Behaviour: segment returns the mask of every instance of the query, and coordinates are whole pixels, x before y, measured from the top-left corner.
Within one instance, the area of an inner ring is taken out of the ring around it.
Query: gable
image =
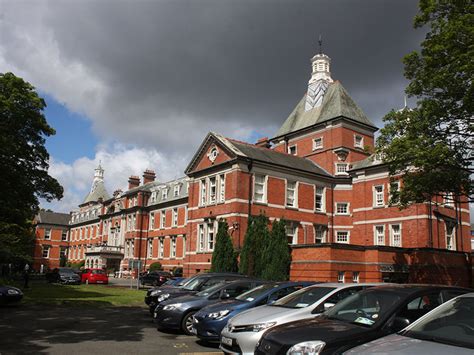
[[[227,147],[213,134],[209,133],[193,157],[193,158],[185,171],[186,174],[189,175],[202,170],[225,163],[236,158],[236,154]]]

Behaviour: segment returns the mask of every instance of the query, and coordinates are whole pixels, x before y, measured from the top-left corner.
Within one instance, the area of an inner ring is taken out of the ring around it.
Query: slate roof
[[[39,211],[38,216],[37,214],[36,221],[39,223],[44,224],[59,225],[68,226],[71,217],[70,214],[45,211]]]
[[[302,98],[280,128],[276,136],[277,137],[320,123],[339,117],[345,117],[377,129],[377,128],[367,117],[350,96],[338,80],[330,84],[325,94],[321,106],[305,111],[306,93]]]
[[[97,182],[93,190],[87,195],[82,204],[85,204],[91,202],[95,202],[101,199],[104,201],[109,199],[110,198],[105,188],[104,182],[102,181],[98,181],[100,182]]]
[[[365,159],[354,163],[352,163],[352,167],[350,171],[363,169],[376,166],[383,165],[384,163],[382,160],[376,159],[375,154],[373,154]]]

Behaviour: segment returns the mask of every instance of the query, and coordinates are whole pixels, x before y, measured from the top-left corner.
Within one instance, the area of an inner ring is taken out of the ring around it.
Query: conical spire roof
[[[90,202],[96,202],[100,199],[105,200],[109,199],[109,196],[106,190],[103,177],[104,175],[104,170],[99,163],[99,166],[95,170],[95,174],[91,189],[89,193],[84,200],[82,204],[86,204]]]

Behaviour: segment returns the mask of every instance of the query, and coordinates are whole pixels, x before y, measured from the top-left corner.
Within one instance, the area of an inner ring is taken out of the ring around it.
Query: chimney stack
[[[264,137],[259,139],[258,140],[255,144],[257,146],[265,148],[270,148],[271,145],[270,144],[268,137]]]
[[[147,184],[147,183],[155,181],[156,175],[154,171],[148,169],[144,171],[143,176],[143,184]]]
[[[135,176],[131,175],[128,181],[129,185],[128,188],[129,190],[133,188],[138,187],[140,184],[140,180],[138,176]]]

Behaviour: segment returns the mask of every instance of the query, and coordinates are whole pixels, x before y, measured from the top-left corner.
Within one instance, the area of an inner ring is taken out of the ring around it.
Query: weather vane
[[[318,42],[319,44],[319,54],[322,54],[322,36],[320,33]]]

